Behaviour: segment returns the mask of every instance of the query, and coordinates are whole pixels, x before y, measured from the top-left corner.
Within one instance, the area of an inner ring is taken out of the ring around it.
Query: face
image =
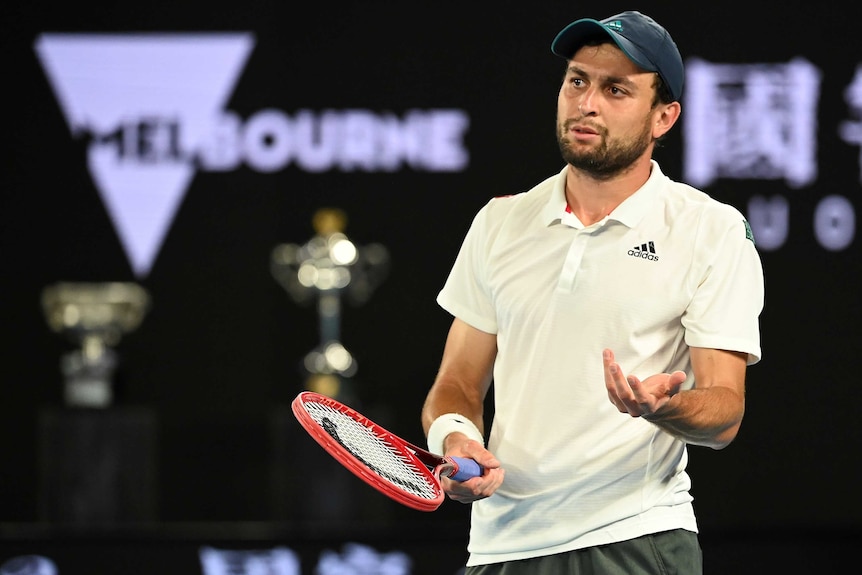
[[[608,179],[623,172],[645,154],[651,154],[654,139],[669,129],[661,129],[661,106],[655,106],[654,73],[641,71],[615,44],[602,44],[598,46],[584,46],[569,61],[567,72],[559,93],[557,119],[558,141],[563,158],[567,163],[600,179]]]

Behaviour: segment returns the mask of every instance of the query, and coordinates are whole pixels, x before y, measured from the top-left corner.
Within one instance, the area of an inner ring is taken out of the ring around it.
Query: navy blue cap
[[[651,18],[637,11],[627,11],[599,21],[592,19],[581,19],[573,22],[560,31],[551,44],[551,52],[568,60],[587,42],[604,34],[610,37],[632,62],[647,71],[657,72],[668,87],[674,100],[681,99],[684,79],[684,66],[679,50],[667,31]]]

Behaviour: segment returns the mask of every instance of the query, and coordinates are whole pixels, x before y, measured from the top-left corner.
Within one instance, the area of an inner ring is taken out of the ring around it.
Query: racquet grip
[[[472,478],[481,476],[483,473],[483,468],[475,460],[468,458],[463,458],[451,456],[447,458],[454,464],[454,468],[451,473],[447,475],[450,479],[461,482],[465,481]]]

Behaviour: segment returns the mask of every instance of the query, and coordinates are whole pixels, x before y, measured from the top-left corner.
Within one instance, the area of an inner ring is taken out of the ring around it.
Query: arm
[[[421,414],[422,425],[426,434],[435,419],[447,413],[458,413],[470,419],[479,430],[484,430],[483,410],[485,397],[492,380],[493,366],[497,351],[495,335],[483,332],[456,318],[452,324],[447,338],[439,371],[424,403]],[[442,484],[449,497],[465,503],[491,495],[502,482],[504,473],[495,457],[480,443],[461,433],[453,432],[444,439],[444,454],[472,458],[485,468],[485,475],[460,483],[443,478]]]
[[[703,348],[690,348],[695,385],[691,390],[680,390],[680,386],[686,378],[686,373],[679,371],[669,374],[656,374],[642,381],[634,376],[625,376],[610,350],[605,350],[603,357],[606,386],[610,401],[623,413],[628,413],[633,417],[643,417],[678,438],[691,444],[721,449],[731,443],[738,433],[744,413],[744,388],[747,354],[738,352]]]
[[[483,416],[484,399],[491,382],[493,365],[496,355],[496,336],[483,332],[456,318],[451,325],[445,346],[440,368],[423,406],[421,417],[423,428],[426,434],[433,420],[446,413],[460,413],[471,419],[478,429],[484,429]]]

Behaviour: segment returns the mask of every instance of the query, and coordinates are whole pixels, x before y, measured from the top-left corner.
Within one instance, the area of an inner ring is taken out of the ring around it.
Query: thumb
[[[681,385],[687,378],[687,373],[678,370],[670,374],[669,379],[669,383],[674,393],[676,393]]]

